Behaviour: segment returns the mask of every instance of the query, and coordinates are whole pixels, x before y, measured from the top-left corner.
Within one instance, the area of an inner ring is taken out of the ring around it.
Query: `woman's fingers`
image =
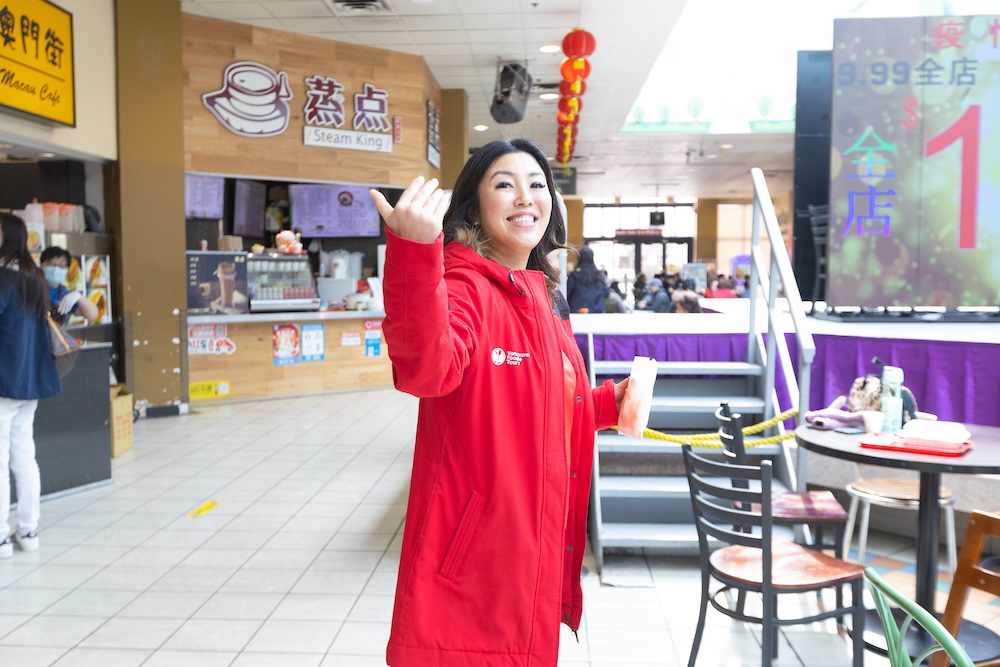
[[[442,219],[447,210],[450,198],[443,190],[437,189],[432,195],[428,203],[428,208],[432,211],[432,215],[437,219]]]
[[[406,208],[411,202],[421,186],[424,184],[424,177],[421,175],[416,177],[404,191],[397,203],[397,208]]]
[[[422,184],[415,194],[410,204],[416,208],[428,208],[428,202],[431,196],[437,191],[438,181],[435,177]]]
[[[384,195],[379,191],[375,189],[371,189],[369,192],[379,213],[384,220],[388,220],[394,209],[387,201]]]

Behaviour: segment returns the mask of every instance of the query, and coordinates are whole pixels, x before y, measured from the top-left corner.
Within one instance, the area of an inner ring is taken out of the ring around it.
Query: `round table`
[[[857,434],[847,434],[801,426],[796,429],[795,433],[798,444],[809,451],[845,460],[887,467],[915,470],[919,472],[919,496],[916,571],[916,602],[933,613],[934,609],[935,581],[937,572],[938,528],[938,497],[942,473],[963,474],[1000,474],[1000,427],[966,425],[974,444],[969,451],[958,457],[929,455],[860,447]],[[958,636],[975,662],[1000,656],[1000,638],[989,630],[964,620]],[[980,654],[979,643],[984,643],[982,650],[990,655],[972,655],[973,650]]]

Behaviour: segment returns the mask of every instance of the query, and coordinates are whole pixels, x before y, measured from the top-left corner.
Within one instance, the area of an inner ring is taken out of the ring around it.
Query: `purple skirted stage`
[[[880,337],[888,334],[887,327],[871,324],[871,336],[813,333],[816,355],[812,366],[810,409],[826,407],[839,395],[846,394],[856,377],[879,372],[871,360],[875,355],[888,364],[898,366],[904,370],[904,384],[913,392],[920,410],[935,414],[942,420],[1000,427],[1000,345],[976,341],[988,340],[997,333],[992,325],[973,324],[966,326],[967,340],[934,340]],[[746,333],[649,333],[622,335],[594,332],[595,360],[629,360],[636,356],[647,356],[659,361],[747,361],[747,337]],[[794,336],[788,334],[786,338],[793,363],[797,364],[798,352]],[[587,335],[577,333],[576,339],[586,358]],[[780,395],[784,394],[781,373],[776,373],[776,383]]]

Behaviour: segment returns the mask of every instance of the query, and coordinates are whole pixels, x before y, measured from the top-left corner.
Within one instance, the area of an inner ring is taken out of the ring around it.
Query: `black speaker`
[[[649,226],[663,226],[665,223],[665,213],[661,211],[654,211],[650,213]]]
[[[793,231],[792,264],[794,274],[803,298],[811,298],[816,275],[817,256],[807,206],[829,205],[833,72],[832,51],[800,51],[797,55],[797,75],[793,191]]]
[[[498,75],[494,98],[490,109],[492,117],[499,123],[504,124],[520,122],[524,117],[528,96],[532,82],[532,78],[524,66],[516,63],[502,65]]]

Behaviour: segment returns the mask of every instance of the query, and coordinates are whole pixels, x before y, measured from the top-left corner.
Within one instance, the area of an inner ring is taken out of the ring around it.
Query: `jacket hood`
[[[526,285],[522,270],[514,270],[500,264],[484,256],[458,238],[444,246],[444,253],[446,270],[460,269],[473,271],[481,274],[493,281],[504,290],[516,295],[523,296]]]

